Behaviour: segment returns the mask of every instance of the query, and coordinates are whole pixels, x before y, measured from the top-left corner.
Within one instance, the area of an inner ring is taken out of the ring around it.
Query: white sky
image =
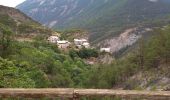
[[[10,7],[14,7],[21,3],[25,1],[26,0],[0,0],[0,5],[9,6]]]

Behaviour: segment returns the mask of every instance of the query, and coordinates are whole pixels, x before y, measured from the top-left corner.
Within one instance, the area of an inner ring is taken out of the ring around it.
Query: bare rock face
[[[120,34],[119,36],[114,37],[110,39],[107,39],[101,42],[99,42],[98,46],[105,47],[109,47],[111,49],[111,53],[115,53],[118,52],[123,49],[127,47],[129,47],[135,44],[138,40],[144,36],[146,32],[150,32],[153,30],[149,28],[142,28],[142,29],[135,27],[137,28],[131,28],[127,29],[121,33]]]
[[[111,48],[111,52],[113,53],[118,51],[127,46],[130,46],[134,44],[135,42],[136,44],[136,41],[142,36],[140,35],[135,34],[135,32],[136,28],[130,28],[132,29],[128,29],[126,30],[117,37],[115,37],[111,39],[106,40],[103,42],[101,42],[105,44],[103,45],[108,45],[106,46]]]

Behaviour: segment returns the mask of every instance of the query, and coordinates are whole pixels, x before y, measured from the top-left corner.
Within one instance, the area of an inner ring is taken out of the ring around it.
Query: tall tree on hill
[[[139,65],[142,69],[144,67],[144,63],[145,59],[144,60],[145,52],[145,48],[144,39],[142,37],[139,41],[139,44],[138,57],[139,62],[138,60],[139,63]]]

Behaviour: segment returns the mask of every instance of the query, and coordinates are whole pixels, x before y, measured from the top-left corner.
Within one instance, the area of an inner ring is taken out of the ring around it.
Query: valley
[[[82,88],[105,89],[127,90],[148,91],[170,91],[170,30],[170,4],[169,0],[27,0],[20,4],[15,8],[0,6],[0,88]],[[94,97],[92,100],[110,100],[112,99],[100,98]],[[91,100],[85,98],[82,100]],[[120,98],[114,100],[122,100]]]

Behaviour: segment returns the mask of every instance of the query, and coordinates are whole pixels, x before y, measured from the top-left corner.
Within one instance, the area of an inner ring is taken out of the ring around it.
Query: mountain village
[[[47,38],[49,39],[47,39],[49,43],[52,43],[57,44],[58,48],[65,50],[71,47],[71,45],[74,45],[77,49],[81,49],[84,48],[88,49],[92,48],[90,45],[90,44],[87,39],[84,38],[76,39],[73,40],[74,43],[73,44],[67,40],[61,40],[59,35],[51,35],[51,36]],[[111,52],[110,48],[100,48],[100,52],[102,52],[111,53]]]
[[[36,99],[49,100],[132,100],[170,100],[170,0],[17,0],[1,0],[0,3],[0,100],[32,100]]]

